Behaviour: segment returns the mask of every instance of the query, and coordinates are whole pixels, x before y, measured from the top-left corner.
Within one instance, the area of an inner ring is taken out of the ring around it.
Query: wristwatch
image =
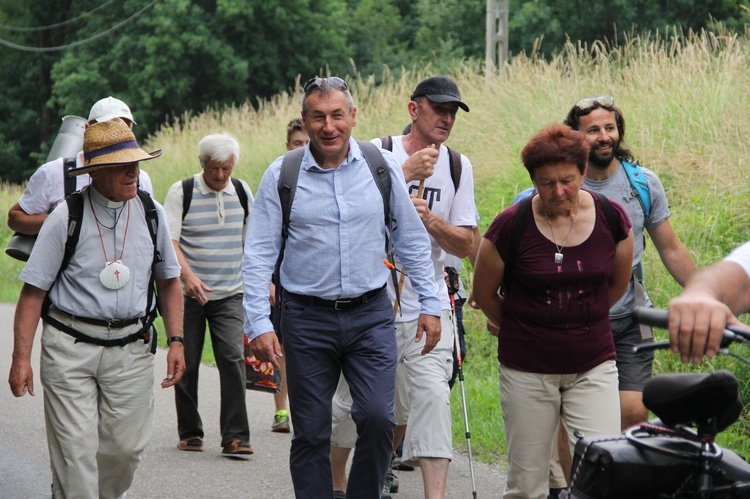
[[[169,345],[173,342],[176,342],[183,343],[184,346],[184,338],[181,336],[172,336],[167,339],[167,345]]]

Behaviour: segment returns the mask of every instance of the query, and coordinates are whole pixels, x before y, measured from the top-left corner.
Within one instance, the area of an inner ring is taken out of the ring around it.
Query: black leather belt
[[[142,322],[144,317],[129,319],[118,319],[106,320],[83,317],[72,315],[57,309],[56,313],[60,314],[73,320],[82,322],[93,325],[104,327],[111,329],[119,329]]]
[[[359,296],[352,298],[345,298],[334,300],[330,300],[308,295],[301,295],[287,291],[284,292],[297,301],[305,302],[309,305],[328,308],[332,308],[338,311],[350,310],[360,306],[366,303],[385,290],[385,283],[382,287],[367,292]]]

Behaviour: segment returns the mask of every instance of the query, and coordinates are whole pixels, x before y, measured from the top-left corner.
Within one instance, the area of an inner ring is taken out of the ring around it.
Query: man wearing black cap
[[[430,236],[432,260],[441,301],[442,317],[442,333],[440,343],[430,352],[423,356],[424,341],[414,342],[420,305],[409,278],[405,278],[400,293],[400,302],[395,318],[398,349],[396,415],[397,427],[394,436],[394,449],[404,438],[403,463],[422,467],[425,494],[428,498],[445,496],[449,462],[452,456],[449,382],[453,367],[453,329],[450,317],[451,307],[443,272],[446,251],[462,258],[468,256],[473,247],[476,212],[474,201],[472,165],[466,156],[460,155],[460,179],[452,178],[450,155],[443,143],[449,138],[459,107],[468,113],[469,108],[462,100],[456,83],[444,76],[426,78],[418,84],[408,105],[412,128],[409,134],[392,137],[390,147],[378,138],[372,142],[391,150],[401,164],[413,203]],[[333,463],[340,462],[341,448],[352,447],[350,423],[341,418],[340,408],[348,405],[337,397],[334,401]],[[382,496],[387,497],[398,488],[390,471]],[[390,280],[387,289],[392,300],[396,300],[396,289]],[[343,488],[334,468],[334,489]]]

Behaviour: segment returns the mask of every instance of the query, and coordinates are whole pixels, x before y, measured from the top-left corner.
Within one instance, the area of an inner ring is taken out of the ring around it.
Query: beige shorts
[[[452,458],[452,445],[449,380],[452,373],[453,363],[452,353],[454,337],[450,311],[443,311],[441,321],[442,332],[440,342],[431,352],[424,356],[420,354],[425,342],[424,336],[419,343],[415,342],[417,321],[395,323],[398,349],[398,361],[396,375],[396,420],[399,425],[408,424],[403,446],[403,460],[417,466],[419,457]],[[350,416],[352,402],[348,387],[342,375],[332,402],[332,446],[354,448],[357,436],[356,427]]]

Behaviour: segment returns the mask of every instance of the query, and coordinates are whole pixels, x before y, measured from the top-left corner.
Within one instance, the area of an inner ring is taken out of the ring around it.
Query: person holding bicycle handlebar
[[[682,362],[700,363],[704,355],[711,358],[717,355],[726,325],[742,325],[735,315],[750,310],[750,240],[733,251],[724,259],[696,273],[690,278],[681,294],[669,302],[669,338],[672,351],[680,354]]]

